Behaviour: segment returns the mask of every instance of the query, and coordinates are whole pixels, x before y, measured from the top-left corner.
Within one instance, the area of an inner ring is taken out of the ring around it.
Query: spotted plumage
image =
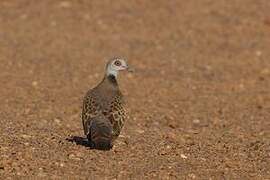
[[[94,88],[88,91],[84,98],[83,102],[82,117],[82,121],[85,135],[86,135],[92,147],[98,149],[107,150],[111,148],[115,140],[119,135],[124,124],[126,117],[125,105],[122,93],[121,93],[118,85],[117,80],[118,71],[128,69],[126,62],[122,59],[117,58],[110,60],[107,64],[106,69],[106,73],[102,81]]]

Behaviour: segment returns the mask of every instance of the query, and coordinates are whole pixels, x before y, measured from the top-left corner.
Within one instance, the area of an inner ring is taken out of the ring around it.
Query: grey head
[[[114,75],[112,76],[117,77],[119,71],[130,71],[130,69],[128,65],[126,60],[122,58],[114,58],[110,59],[107,63],[106,68],[106,75],[109,76]]]

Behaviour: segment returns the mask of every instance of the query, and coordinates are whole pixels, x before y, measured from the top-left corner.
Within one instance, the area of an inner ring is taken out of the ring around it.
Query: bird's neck
[[[105,75],[104,76],[103,80],[100,85],[110,89],[113,90],[114,90],[118,89],[118,85],[117,80],[118,71],[116,71],[109,66],[107,66]]]
[[[100,82],[100,86],[103,86],[110,89],[118,89],[118,85],[116,77],[112,74],[107,75],[106,73],[101,83]]]
[[[116,78],[117,78],[118,72],[119,71],[114,70],[116,69],[111,68],[110,64],[108,67],[107,65],[106,72],[107,77],[108,76],[112,75]]]
[[[117,86],[118,85],[117,80],[115,75],[111,74],[107,75],[106,74],[106,78],[111,84],[112,82],[112,84]]]

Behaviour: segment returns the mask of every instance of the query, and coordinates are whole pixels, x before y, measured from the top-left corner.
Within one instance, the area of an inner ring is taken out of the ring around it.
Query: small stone
[[[128,74],[127,75],[128,78],[133,78],[134,76],[134,75],[130,73]]]
[[[138,129],[136,131],[141,134],[144,133],[144,130]]]
[[[175,121],[169,121],[168,124],[169,127],[173,129],[178,128],[178,123]]]
[[[189,176],[187,177],[189,177],[193,179],[197,178],[196,177],[196,175],[192,173],[187,175]]]
[[[99,73],[95,73],[93,76],[96,78],[100,76]]]
[[[86,20],[88,20],[92,17],[88,14],[84,14],[83,18]]]
[[[64,164],[62,163],[60,163],[60,167],[64,167]]]
[[[160,123],[158,121],[154,121],[153,124],[155,126],[160,126]]]
[[[187,156],[183,154],[181,154],[180,157],[184,159],[187,159]]]
[[[239,88],[244,89],[244,84],[240,83],[242,84],[239,84]]]
[[[0,146],[0,150],[3,152],[4,151],[8,151],[9,149],[9,147],[4,146]]]
[[[46,119],[41,119],[39,125],[42,126],[46,125],[48,122]]]
[[[213,124],[216,125],[220,124],[221,122],[222,121],[218,118],[216,116],[213,120]]]
[[[256,50],[256,56],[260,57],[262,54],[262,52],[258,50],[257,52]]]
[[[74,154],[70,154],[67,156],[71,159],[74,159],[75,157],[75,155]]]
[[[62,121],[58,118],[54,118],[54,122],[58,124],[62,123],[60,122]]]
[[[24,20],[28,18],[27,14],[23,14],[19,17],[23,20]]]
[[[31,138],[31,136],[30,135],[22,134],[21,136],[22,138],[27,139]]]
[[[81,159],[77,157],[73,154],[70,154],[68,155],[69,159],[76,160],[78,161],[81,160]]]
[[[172,132],[168,132],[166,136],[165,137],[169,142],[178,143],[176,142],[181,142],[181,138],[179,138],[176,134]]]
[[[266,68],[262,70],[261,71],[262,76],[263,75],[267,75],[270,74],[270,69]]]
[[[166,151],[162,150],[159,152],[159,155],[166,155],[168,153]]]
[[[79,152],[77,152],[76,155],[78,158],[81,158],[85,155],[83,153]]]
[[[32,86],[36,87],[38,84],[38,82],[37,81],[33,81],[32,84]]]
[[[51,20],[50,25],[54,27],[55,26],[57,25],[56,21],[52,21]]]
[[[128,145],[130,144],[128,140],[126,139],[125,138],[124,142],[127,146]]]
[[[209,65],[206,65],[205,68],[206,70],[211,71],[212,69],[213,68]]]
[[[24,110],[24,114],[27,115],[30,113],[31,109],[30,108],[27,108]]]
[[[201,132],[199,130],[191,129],[187,130],[188,133],[195,134],[199,134]]]
[[[40,171],[37,175],[37,176],[42,177],[46,177],[47,175],[45,173],[41,172]]]
[[[59,3],[59,7],[64,8],[70,8],[72,6],[71,2],[65,1],[63,1]]]
[[[200,122],[200,120],[198,119],[194,119],[193,122],[195,124],[199,124]]]
[[[206,158],[199,158],[203,161],[206,161]]]

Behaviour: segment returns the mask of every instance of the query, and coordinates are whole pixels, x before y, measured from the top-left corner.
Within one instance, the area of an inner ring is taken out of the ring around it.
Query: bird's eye
[[[118,60],[117,60],[113,63],[117,66],[120,66],[121,64],[122,63]]]

